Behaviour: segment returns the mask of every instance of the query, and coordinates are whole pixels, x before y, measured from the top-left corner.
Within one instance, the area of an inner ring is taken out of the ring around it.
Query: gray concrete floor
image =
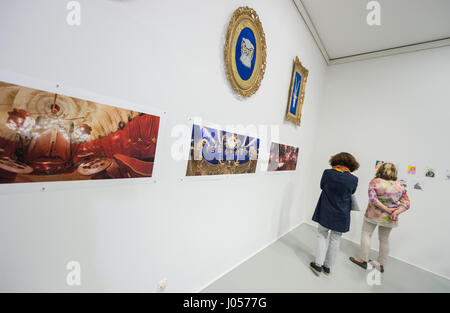
[[[367,275],[375,271],[366,271],[350,262],[347,258],[358,254],[359,246],[347,240],[342,240],[339,254],[334,268],[329,276],[322,275],[318,278],[309,268],[309,264],[314,258],[316,239],[316,228],[306,224],[302,224],[298,227],[265,249],[207,287],[201,292],[217,292],[221,293],[230,292],[450,292],[450,280],[438,276],[393,258],[390,258],[383,274],[381,274],[381,284],[370,286],[367,282]],[[376,259],[376,251],[371,251],[372,259]]]

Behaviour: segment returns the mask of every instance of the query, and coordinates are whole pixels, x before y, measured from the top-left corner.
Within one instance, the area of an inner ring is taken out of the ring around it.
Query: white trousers
[[[330,268],[334,266],[338,250],[339,250],[340,240],[342,233],[334,231],[330,231],[330,230],[324,227],[319,224],[318,229],[317,238],[317,242],[316,257],[315,262],[317,265],[324,266]],[[330,236],[328,248],[327,247],[327,240],[329,232],[331,233]]]
[[[379,244],[379,254],[378,261],[381,265],[385,265],[388,259],[389,253],[389,236],[392,228],[388,227],[378,226]],[[364,261],[368,261],[369,256],[370,244],[371,238],[375,229],[376,229],[377,225],[364,220],[362,229],[361,242],[361,257]]]

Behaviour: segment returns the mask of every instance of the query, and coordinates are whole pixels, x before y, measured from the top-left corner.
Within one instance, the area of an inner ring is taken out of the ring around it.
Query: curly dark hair
[[[335,155],[330,158],[330,165],[334,167],[335,166],[339,165],[347,167],[351,172],[353,172],[358,169],[360,165],[357,161],[354,156],[349,153],[345,152],[342,152]]]

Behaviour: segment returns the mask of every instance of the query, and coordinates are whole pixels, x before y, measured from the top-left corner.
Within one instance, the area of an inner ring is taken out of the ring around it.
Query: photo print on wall
[[[403,178],[399,178],[398,181],[400,184],[406,188],[408,187],[408,180]]]
[[[299,152],[299,148],[294,147],[277,143],[272,143],[271,146],[267,172],[268,171],[295,171],[297,166],[298,156]]]
[[[213,175],[236,174],[255,173],[258,158],[259,148],[259,139],[257,138],[193,124],[190,153],[187,167],[186,176],[200,176]]]
[[[15,183],[127,178],[148,177],[152,176],[157,143],[160,117],[76,98],[12,84],[0,82],[0,183]]]

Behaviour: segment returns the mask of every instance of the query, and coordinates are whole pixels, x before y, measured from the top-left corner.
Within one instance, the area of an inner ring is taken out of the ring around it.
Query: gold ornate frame
[[[246,6],[238,8],[233,14],[228,26],[225,45],[224,49],[226,69],[228,78],[234,90],[242,96],[245,97],[249,97],[255,93],[259,88],[265,72],[266,66],[266,45],[265,34],[263,30],[261,22],[257,13],[252,9]],[[255,36],[256,50],[256,58],[253,72],[251,76],[248,80],[242,80],[237,70],[235,59],[235,49],[239,35],[244,28],[250,28]]]
[[[287,107],[286,120],[294,122],[296,125],[300,126],[301,117],[301,113],[303,105],[305,92],[305,88],[308,75],[309,71],[304,67],[302,65],[298,57],[296,57],[293,68],[293,72],[292,72],[290,88]],[[295,115],[290,112],[291,98],[292,100],[294,90],[294,86],[296,73],[299,73],[301,77],[300,87],[297,105]]]

